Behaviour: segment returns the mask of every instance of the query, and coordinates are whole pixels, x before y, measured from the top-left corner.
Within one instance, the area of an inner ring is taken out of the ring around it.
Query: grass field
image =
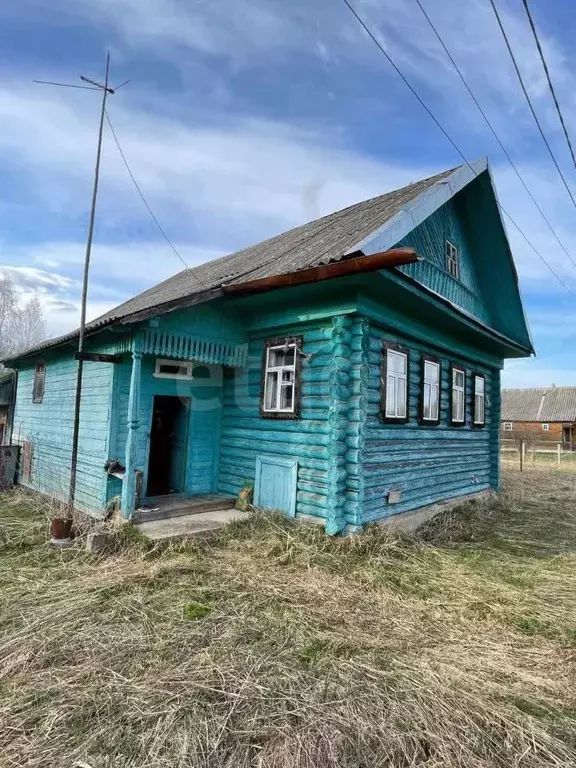
[[[31,502],[12,494],[0,500],[0,766],[46,768],[205,768],[409,768],[576,766],[576,475],[533,469],[522,474],[508,470],[500,499],[462,506],[458,514],[437,519],[416,537],[399,539],[378,528],[350,540],[329,539],[316,529],[294,526],[282,518],[257,515],[224,531],[216,541],[157,550],[126,534],[119,552],[99,558],[78,548],[59,552],[46,547],[46,522]]]

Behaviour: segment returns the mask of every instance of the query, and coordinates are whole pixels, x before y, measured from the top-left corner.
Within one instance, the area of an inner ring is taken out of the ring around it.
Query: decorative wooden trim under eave
[[[478,371],[471,371],[471,382],[472,382],[470,399],[471,407],[471,428],[482,429],[486,427],[486,406],[487,402],[486,387],[486,375]],[[475,377],[481,377],[484,381],[484,421],[481,423],[475,423]]]
[[[409,422],[410,418],[410,353],[409,349],[394,342],[388,342],[384,341],[382,345],[381,380],[380,414],[380,419],[383,423],[390,424],[405,424]],[[386,399],[387,377],[387,353],[389,350],[398,352],[406,355],[406,413],[405,417],[394,417],[386,416]]]
[[[302,357],[301,353],[303,345],[303,337],[299,336],[281,336],[266,339],[264,343],[261,370],[260,394],[259,409],[260,417],[275,420],[297,420],[301,418],[301,363]],[[272,412],[264,410],[264,398],[266,371],[267,350],[270,347],[284,344],[295,344],[294,398],[294,412]]]
[[[420,386],[418,402],[418,419],[421,426],[439,426],[441,419],[442,387],[442,363],[441,359],[426,353],[422,353],[420,360]],[[424,386],[425,362],[430,362],[438,364],[439,368],[438,393],[438,415],[437,419],[424,419],[423,413],[424,411]]]
[[[467,400],[466,396],[467,376],[465,367],[456,363],[450,363],[450,378],[449,385],[450,383],[449,412],[449,423],[455,427],[466,427],[466,404]],[[453,374],[454,370],[458,370],[464,373],[464,406],[463,421],[454,421],[453,416],[453,398],[454,394],[453,385]]]

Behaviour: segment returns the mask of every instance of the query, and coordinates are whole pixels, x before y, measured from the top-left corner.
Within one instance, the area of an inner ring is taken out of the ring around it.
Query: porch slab
[[[249,513],[229,508],[177,516],[168,518],[152,520],[138,523],[134,526],[137,530],[148,538],[154,541],[172,539],[180,539],[189,538],[200,535],[204,535],[217,530],[233,520],[248,519]]]

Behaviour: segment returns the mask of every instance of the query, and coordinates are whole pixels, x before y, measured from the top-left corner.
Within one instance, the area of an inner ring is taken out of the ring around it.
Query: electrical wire
[[[190,267],[173,244],[162,226],[153,212],[136,180],[124,153],[107,111],[106,112],[106,118],[113,137],[119,152],[130,177],[136,189],[151,217],[166,241],[178,258],[189,271]]]
[[[571,155],[573,163],[576,167],[576,158],[559,103],[551,78],[547,64],[531,12],[527,0],[522,0],[536,44],[548,82],[548,84],[557,112]]]
[[[502,21],[496,5],[495,0],[489,0],[497,20],[500,30],[502,34],[523,92],[541,136],[559,175],[574,206],[576,209],[576,201],[564,175],[562,172],[550,145],[546,137],[527,90],[522,76]]]
[[[458,75],[478,109],[488,127],[514,171],[516,175],[554,237],[574,267],[576,267],[576,263],[560,239],[554,228],[537,201],[526,183],[517,166],[499,137],[496,131],[478,100],[446,45],[443,39],[422,4],[420,0],[415,0],[425,18],[432,29]]]
[[[372,40],[421,105],[425,110],[465,163],[475,176],[479,175],[455,142],[430,109],[425,103],[387,52],[349,1],[350,0],[342,0],[364,30]],[[569,293],[575,297],[575,294],[542,255],[529,239],[517,223],[501,204],[497,201],[498,208],[504,214],[533,251],[566,290]]]

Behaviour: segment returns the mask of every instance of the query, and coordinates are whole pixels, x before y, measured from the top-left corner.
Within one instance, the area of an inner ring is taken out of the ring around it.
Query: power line
[[[440,130],[457,152],[474,175],[478,176],[475,170],[458,146],[430,109],[425,103],[366,24],[348,0],[342,0],[359,23],[406,85]],[[564,281],[542,255],[525,234],[517,223],[501,204],[497,201],[498,208],[508,219],[515,228],[534,252],[561,284],[571,295],[575,295]]]
[[[576,159],[572,145],[565,123],[563,116],[550,75],[549,71],[539,38],[527,0],[522,0],[536,44],[548,82],[548,84],[558,115],[571,155],[574,164],[576,167]]]
[[[508,51],[511,58],[524,95],[528,104],[539,131],[558,173],[575,208],[576,208],[576,201],[563,173],[562,172],[554,154],[546,137],[527,90],[525,84],[505,30],[499,13],[494,0],[489,0],[495,15],[506,45]]]
[[[153,212],[136,180],[124,153],[120,144],[116,133],[111,122],[108,112],[106,110],[106,118],[110,129],[118,150],[124,163],[130,177],[136,189],[151,217],[166,241],[178,258],[184,265],[186,269],[190,269],[190,267],[173,244]]]
[[[574,267],[576,267],[576,263],[564,245],[547,217],[527,185],[524,179],[498,135],[496,131],[454,59],[439,32],[424,8],[420,0],[415,0],[420,9],[433,31],[461,80],[475,104],[494,137],[527,193],[541,215],[556,240]]]

